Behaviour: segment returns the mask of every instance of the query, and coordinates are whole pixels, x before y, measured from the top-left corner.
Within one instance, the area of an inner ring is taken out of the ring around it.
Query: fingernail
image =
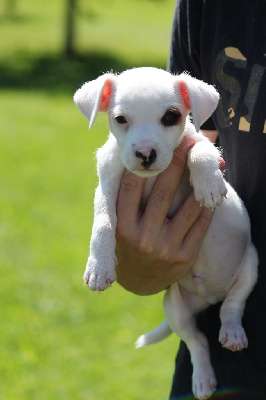
[[[185,136],[182,141],[180,146],[181,146],[182,149],[186,152],[187,152],[193,147],[195,143],[195,139],[191,137],[187,136]]]

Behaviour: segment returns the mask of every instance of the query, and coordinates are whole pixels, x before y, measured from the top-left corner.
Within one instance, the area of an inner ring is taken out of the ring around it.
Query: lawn
[[[17,9],[14,16],[7,18],[2,10],[0,29],[0,36],[6,39],[1,43],[0,66],[0,163],[1,175],[0,198],[0,263],[1,267],[0,296],[1,300],[0,317],[0,398],[6,400],[99,400],[108,398],[116,400],[154,400],[167,399],[173,371],[174,359],[178,344],[177,338],[173,337],[153,347],[135,350],[134,342],[139,335],[157,325],[163,319],[162,294],[144,298],[128,293],[117,284],[103,294],[91,293],[81,282],[87,256],[93,215],[93,193],[97,183],[94,156],[95,149],[102,145],[107,135],[107,119],[100,115],[92,132],[88,132],[87,123],[73,103],[72,96],[75,89],[86,80],[92,79],[102,72],[112,69],[117,71],[139,65],[165,66],[167,57],[174,0],[151,1],[145,0],[79,1],[76,41],[78,56],[72,60],[66,60],[62,55],[63,41],[64,3],[51,0],[45,2],[17,1]]]

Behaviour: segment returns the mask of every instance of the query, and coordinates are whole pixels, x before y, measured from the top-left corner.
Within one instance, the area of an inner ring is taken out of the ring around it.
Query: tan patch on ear
[[[191,105],[189,97],[189,94],[185,83],[181,81],[180,83],[179,81],[179,84],[181,96],[184,102],[186,108],[191,110]]]
[[[107,111],[109,107],[110,99],[112,91],[112,84],[111,80],[107,80],[105,83],[104,87],[102,91],[101,100],[100,104],[99,111]]]

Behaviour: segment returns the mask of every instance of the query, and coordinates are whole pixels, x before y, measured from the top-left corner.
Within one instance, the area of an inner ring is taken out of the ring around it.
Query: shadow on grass
[[[38,58],[33,58],[22,56],[18,57],[12,61],[4,63],[0,61],[0,88],[16,90],[42,90],[56,92],[65,91],[72,92],[84,82],[95,78],[101,74],[109,71],[120,72],[128,68],[148,65],[149,63],[145,64],[145,60],[140,60],[134,65],[128,63],[109,54],[93,52],[87,55],[77,55],[71,59],[67,59],[63,57],[51,55],[45,55]],[[164,68],[164,65],[152,65],[154,66]]]

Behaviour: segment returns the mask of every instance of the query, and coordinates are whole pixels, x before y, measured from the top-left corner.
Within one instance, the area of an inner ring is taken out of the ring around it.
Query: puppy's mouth
[[[136,175],[144,178],[148,178],[151,177],[156,176],[162,172],[162,170],[154,170],[143,168],[145,169],[139,170],[130,170]]]

